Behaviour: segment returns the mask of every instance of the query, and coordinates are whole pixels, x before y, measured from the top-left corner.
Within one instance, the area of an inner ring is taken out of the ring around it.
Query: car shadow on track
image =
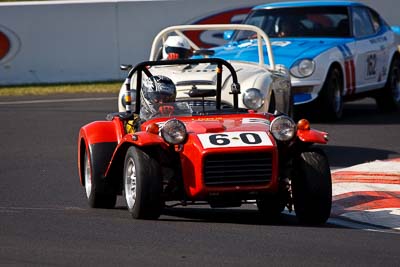
[[[267,218],[258,212],[257,207],[253,204],[244,204],[240,207],[236,208],[212,208],[205,204],[195,206],[184,206],[166,207],[164,208],[160,217],[155,221],[166,222],[179,222],[202,223],[213,223],[245,225],[264,225],[281,227],[282,226],[299,227],[348,228],[346,227],[330,223],[329,220],[326,224],[320,225],[306,225],[299,223],[293,210],[291,213],[286,209],[282,212],[278,218]],[[115,215],[119,214],[120,217],[121,215],[120,211],[128,213],[127,207],[124,202],[124,200],[121,196],[118,200],[117,206],[113,209],[118,211]],[[105,212],[109,212],[111,210],[102,210]],[[332,213],[331,218],[335,217]]]
[[[396,111],[388,112],[379,111],[376,107],[368,104],[349,104],[351,103],[345,105],[344,113],[343,118],[334,124],[347,125],[347,124],[354,125],[360,125],[369,124],[373,125],[388,124],[400,124],[400,110]]]
[[[336,146],[324,145],[322,148],[328,156],[329,160],[330,166],[341,167],[347,167],[377,160],[387,160],[398,152],[389,150],[377,149],[366,148],[345,146]]]
[[[176,207],[172,208],[165,208],[159,220],[166,221],[185,221],[207,223],[225,223],[249,225],[259,225],[282,226],[291,226],[295,227],[299,226],[304,227],[320,227],[337,228],[337,226],[328,223],[323,225],[308,225],[300,224],[293,211],[290,215],[285,211],[277,218],[267,218],[263,216],[254,208],[210,208],[206,207],[202,208],[196,207]]]
[[[400,124],[400,110],[389,112],[380,111],[377,107],[374,100],[370,98],[366,98],[357,101],[345,103],[343,109],[343,115],[340,120],[332,121],[326,120],[322,118],[320,112],[316,110],[311,107],[301,108],[301,107],[296,109],[297,111],[295,118],[297,120],[301,118],[306,118],[312,123],[330,124],[333,123],[336,125],[365,125],[396,124]]]

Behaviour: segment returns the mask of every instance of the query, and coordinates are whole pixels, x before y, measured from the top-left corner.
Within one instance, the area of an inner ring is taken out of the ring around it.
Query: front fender
[[[169,146],[168,145],[160,135],[154,134],[149,133],[145,131],[141,131],[143,132],[139,132],[131,134],[125,135],[121,141],[121,143],[125,143],[127,142],[132,144],[133,145],[141,147],[146,146],[153,146],[157,145],[165,147]]]
[[[307,130],[298,130],[297,132],[297,136],[302,142],[309,143],[313,143],[326,144],[328,141],[328,133],[320,131],[314,129],[311,129]]]
[[[238,77],[241,81],[242,96],[247,89],[252,88],[256,88],[260,90],[264,96],[264,104],[262,108],[257,112],[270,112],[272,113],[276,110],[283,113],[290,115],[292,108],[292,94],[291,89],[290,78],[287,70],[284,66],[280,66],[280,69],[274,71],[264,68],[257,66],[259,71],[248,72],[250,71],[243,71],[238,73]],[[275,110],[271,110],[271,98],[274,96]],[[241,107],[244,107],[241,100]]]
[[[123,173],[122,173],[125,157],[126,152],[130,146],[135,146],[139,147],[143,149],[149,147],[158,147],[162,149],[167,149],[169,145],[167,144],[161,136],[155,134],[151,134],[146,132],[137,132],[139,133],[129,134],[125,135],[114,151],[105,173],[105,177],[122,177]]]

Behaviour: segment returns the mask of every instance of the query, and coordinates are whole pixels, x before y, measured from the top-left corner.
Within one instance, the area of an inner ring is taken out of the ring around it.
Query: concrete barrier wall
[[[72,1],[20,2],[0,3],[0,42],[5,35],[8,40],[8,44],[4,42],[0,45],[0,85],[35,83],[53,83],[115,80],[122,79],[125,74],[118,69],[121,63],[135,64],[140,61],[148,59],[152,38],[162,29],[171,25],[188,23],[225,10],[251,6],[271,1],[249,0],[216,0],[134,1]],[[364,1],[385,15],[389,23],[400,25],[400,19],[396,13],[400,4],[397,0],[386,0],[382,2]],[[7,49],[6,55],[1,55],[1,49]]]
[[[74,81],[84,81],[106,79],[115,79],[119,77],[117,66],[118,66],[117,30],[115,3],[102,3],[100,4],[37,4],[0,7],[0,25],[9,29],[15,34],[16,38],[14,45],[19,46],[18,51],[13,51],[13,57],[0,65],[0,78],[1,84],[39,83],[46,83]]]
[[[0,60],[0,85],[15,84],[72,82],[114,80],[123,78],[124,73],[119,70],[119,64],[124,63],[134,64],[140,61],[148,59],[151,43],[154,36],[163,28],[170,25],[181,24],[211,13],[231,8],[253,5],[264,1],[237,1],[233,0],[211,1],[204,0],[200,1],[83,1],[4,3],[0,4],[0,32],[5,33],[10,40],[11,48],[7,56]]]

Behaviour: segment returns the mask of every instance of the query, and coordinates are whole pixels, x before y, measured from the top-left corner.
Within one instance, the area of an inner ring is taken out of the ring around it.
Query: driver
[[[292,36],[295,34],[295,30],[296,28],[293,21],[292,21],[288,19],[284,19],[286,20],[281,20],[279,27],[278,37],[287,37]]]
[[[164,44],[163,51],[163,59],[166,60],[186,59],[190,57],[192,54],[191,48],[189,43],[184,37],[178,36],[169,36],[165,42]]]
[[[162,104],[168,103],[175,102],[176,96],[176,89],[175,85],[171,79],[165,76],[159,75],[154,76],[150,77],[143,80],[141,94],[141,108],[140,113],[142,119],[147,120],[153,117],[158,114],[165,114],[167,115],[173,113],[173,106],[167,106]]]
[[[160,75],[156,75],[151,77],[143,79],[142,82],[141,99],[141,103],[140,116],[135,115],[135,119],[130,120],[126,123],[125,128],[127,133],[134,133],[140,122],[146,121],[156,116],[161,114],[165,116],[170,116],[174,111],[174,106],[170,105],[163,105],[163,104],[175,102],[176,96],[176,89],[175,85],[171,79],[165,76]]]

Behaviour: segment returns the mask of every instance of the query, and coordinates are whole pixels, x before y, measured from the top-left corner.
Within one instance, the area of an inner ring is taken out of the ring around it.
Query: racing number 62
[[[263,141],[262,140],[258,134],[254,133],[241,133],[240,135],[239,133],[239,138],[243,143],[251,145],[259,144]],[[209,138],[211,144],[216,145],[223,146],[228,145],[232,142],[231,141],[228,137],[230,136],[226,134],[217,134],[213,135],[210,135]],[[234,137],[236,140],[237,138]]]

